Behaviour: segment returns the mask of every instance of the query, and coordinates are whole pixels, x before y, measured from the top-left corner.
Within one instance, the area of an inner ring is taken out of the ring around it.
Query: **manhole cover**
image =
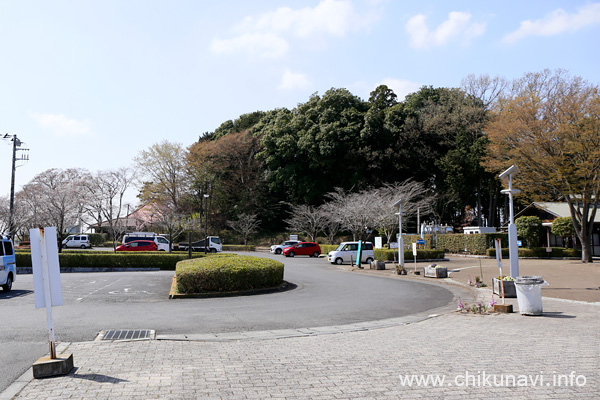
[[[155,330],[103,330],[97,335],[96,341],[105,340],[109,340],[113,341],[118,340],[130,340],[151,339],[155,338]]]

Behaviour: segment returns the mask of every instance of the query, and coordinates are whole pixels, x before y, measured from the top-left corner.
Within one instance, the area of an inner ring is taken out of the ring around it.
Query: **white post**
[[[48,333],[49,337],[50,357],[52,359],[56,359],[55,342],[55,338],[53,326],[52,306],[50,282],[48,267],[48,258],[45,239],[44,229],[40,229],[41,256],[42,262],[42,269],[44,285],[44,296],[47,319]]]
[[[402,200],[400,200],[396,203],[398,206],[399,226],[398,247],[399,260],[399,264],[402,268],[404,265],[404,245],[402,233]]]
[[[34,282],[35,304],[36,309],[46,307],[48,333],[51,359],[56,359],[54,327],[53,322],[52,307],[62,305],[62,297],[60,279],[60,269],[58,257],[57,236],[55,227],[46,227],[48,228],[30,229],[31,249],[32,265]]]
[[[514,219],[513,195],[521,191],[517,189],[513,189],[512,184],[512,176],[519,172],[518,168],[514,165],[499,175],[500,178],[508,178],[508,189],[500,191],[509,196],[509,221],[508,230],[509,246],[510,276],[515,277],[519,276],[518,252],[517,231]]]

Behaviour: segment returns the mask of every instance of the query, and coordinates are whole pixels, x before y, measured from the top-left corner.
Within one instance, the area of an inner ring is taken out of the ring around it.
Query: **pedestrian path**
[[[227,340],[203,340],[197,337],[162,337],[157,331],[157,340],[106,342],[101,341],[68,344],[67,351],[74,354],[76,369],[66,376],[29,381],[27,375],[14,399],[244,399],[389,399],[406,398],[449,399],[507,398],[516,399],[600,398],[600,305],[544,298],[544,316],[529,317],[518,314],[475,315],[452,312],[380,327],[275,338],[265,331],[250,339],[232,337]]]

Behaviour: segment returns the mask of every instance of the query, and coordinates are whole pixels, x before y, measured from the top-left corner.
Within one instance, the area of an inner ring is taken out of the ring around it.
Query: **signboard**
[[[412,250],[413,256],[417,257],[417,243],[412,243]]]
[[[298,240],[298,235],[290,235],[289,238],[289,240]]]
[[[382,237],[375,237],[375,248],[378,249],[382,249]]]
[[[416,244],[421,245],[425,245],[425,240],[423,239],[418,239],[416,243]]]
[[[397,249],[398,247],[398,242],[390,242],[389,244],[389,248],[392,249]]]
[[[62,295],[57,240],[57,234],[56,227],[48,227],[42,230],[40,229],[30,229],[31,257],[34,282],[35,302],[36,308],[43,308],[47,306],[58,306],[62,305]],[[47,304],[47,298],[51,304]]]

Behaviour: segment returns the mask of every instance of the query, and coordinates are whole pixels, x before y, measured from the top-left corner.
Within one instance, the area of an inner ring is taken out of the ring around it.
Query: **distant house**
[[[123,232],[152,231],[160,228],[160,216],[153,205],[149,204],[144,204],[128,215],[119,219],[118,223],[121,228],[119,230]],[[110,236],[108,221],[92,225],[89,227],[96,233],[105,233]]]
[[[546,235],[541,240],[540,246],[555,247],[563,247],[564,243],[563,238],[555,236],[551,231],[552,223],[556,218],[571,216],[568,204],[565,202],[534,202],[514,216],[516,218],[523,216],[536,216],[540,218],[543,226],[546,230]],[[592,256],[600,256],[600,212],[596,212],[592,234]],[[578,237],[576,239],[577,243],[577,247],[581,247]]]

